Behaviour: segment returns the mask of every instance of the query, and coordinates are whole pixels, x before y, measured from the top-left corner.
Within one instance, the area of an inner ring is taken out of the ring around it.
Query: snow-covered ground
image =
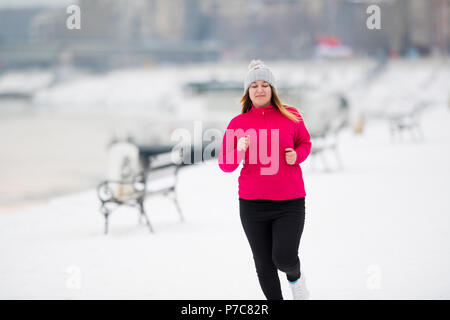
[[[46,299],[264,299],[258,283],[250,250],[239,220],[237,189],[238,170],[230,174],[222,173],[214,161],[186,168],[179,173],[178,196],[186,221],[181,223],[175,208],[169,199],[156,197],[147,200],[146,207],[156,233],[150,234],[145,225],[138,226],[138,214],[134,208],[122,208],[112,214],[110,221],[110,234],[103,235],[103,220],[95,190],[54,198],[47,203],[14,213],[0,215],[0,299],[17,299],[35,298]],[[419,144],[408,140],[391,143],[387,124],[381,121],[369,121],[362,135],[355,135],[350,131],[342,132],[339,148],[344,164],[344,170],[328,173],[312,168],[310,158],[303,165],[307,194],[305,228],[300,247],[300,255],[312,299],[450,299],[450,200],[448,196],[450,185],[450,111],[445,104],[427,110],[422,119],[425,141]],[[290,299],[289,289],[284,275],[280,273],[284,297]]]

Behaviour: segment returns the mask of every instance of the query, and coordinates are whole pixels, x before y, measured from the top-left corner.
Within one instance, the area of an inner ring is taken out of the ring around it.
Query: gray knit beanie
[[[269,68],[260,60],[252,60],[248,68],[249,70],[246,76],[244,83],[244,92],[247,92],[246,91],[253,82],[259,80],[263,80],[269,83],[272,87],[276,89],[275,80],[275,78],[273,74]]]

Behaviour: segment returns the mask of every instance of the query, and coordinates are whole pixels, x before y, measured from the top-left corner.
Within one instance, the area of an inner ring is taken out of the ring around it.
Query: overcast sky
[[[0,0],[0,8],[21,8],[41,6],[60,7],[67,6],[71,4],[77,4],[79,0]]]

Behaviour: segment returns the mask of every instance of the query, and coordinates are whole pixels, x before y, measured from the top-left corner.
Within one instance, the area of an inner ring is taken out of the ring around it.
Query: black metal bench
[[[141,223],[143,216],[151,232],[154,232],[145,210],[144,203],[146,191],[146,174],[142,172],[129,180],[106,180],[99,184],[97,188],[97,194],[101,204],[100,211],[104,214],[105,220],[105,226],[104,231],[106,235],[108,232],[108,223],[109,215],[117,208],[122,205],[137,207],[139,208],[139,223]],[[117,189],[122,191],[116,192]],[[124,190],[128,190],[125,193]]]
[[[140,168],[139,172],[127,172],[118,180],[106,180],[100,183],[97,188],[97,194],[101,203],[100,210],[103,214],[105,218],[104,234],[108,234],[108,224],[110,214],[116,209],[123,205],[139,208],[139,224],[142,224],[143,217],[151,233],[155,232],[149,220],[144,204],[147,197],[159,194],[166,196],[171,195],[181,219],[179,220],[184,221],[181,209],[178,202],[176,188],[179,169],[183,166],[183,162],[174,162],[170,160],[157,161],[160,156],[165,155],[169,155],[172,151],[172,146],[152,146],[148,147],[142,146],[137,146],[139,150]],[[161,172],[163,177],[169,175],[173,180],[170,184],[163,187],[149,190],[149,181],[161,179]],[[127,171],[126,162],[123,166],[123,171]]]
[[[178,175],[179,171],[185,164],[182,160],[182,156],[180,152],[175,163],[171,158],[173,147],[171,146],[139,146],[140,156],[141,162],[143,169],[146,174],[147,182],[145,195],[146,197],[158,195],[171,196],[178,213],[180,217],[180,221],[183,223],[184,219],[181,208],[179,204],[177,195]],[[165,177],[169,177],[169,183],[154,187],[152,185],[152,181],[159,182]]]

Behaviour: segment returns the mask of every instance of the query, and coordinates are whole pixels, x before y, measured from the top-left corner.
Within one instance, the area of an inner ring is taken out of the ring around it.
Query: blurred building
[[[66,25],[66,7],[54,8],[0,9],[0,67],[16,67],[34,65],[46,66],[63,62],[98,69],[166,62],[190,62],[226,60],[246,60],[256,57],[263,59],[298,59],[312,57],[321,38],[331,37],[348,47],[357,55],[425,55],[436,52],[447,55],[450,51],[449,26],[450,0],[403,0],[375,1],[381,8],[381,30],[370,30],[366,28],[367,8],[374,1],[356,0],[230,0],[226,1],[212,0],[78,0],[81,11],[81,30],[67,30]]]

